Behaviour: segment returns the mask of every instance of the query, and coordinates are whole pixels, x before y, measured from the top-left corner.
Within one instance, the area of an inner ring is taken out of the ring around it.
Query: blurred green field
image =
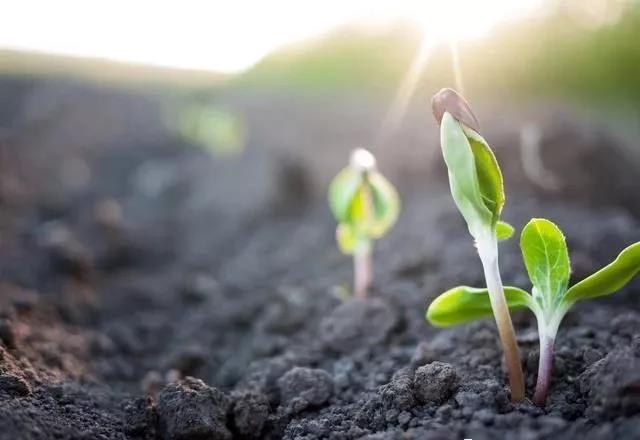
[[[619,16],[599,23],[587,24],[568,12],[560,1],[542,16],[526,19],[495,29],[489,37],[478,41],[461,43],[459,48],[465,88],[476,94],[512,94],[524,97],[544,97],[584,100],[600,104],[620,103],[638,108],[640,100],[640,3],[634,2],[614,2],[621,10]],[[381,34],[354,28],[343,29],[321,40],[285,49],[269,56],[249,71],[231,81],[235,86],[289,88],[321,92],[352,89],[391,94],[401,81],[420,45],[421,31],[401,23]],[[430,89],[453,84],[453,75],[449,49],[441,46],[431,56],[419,84]]]
[[[640,2],[636,0],[597,0],[573,1],[551,0],[542,14],[526,17],[494,29],[486,38],[461,43],[459,49],[465,92],[473,98],[490,98],[494,100],[553,100],[574,102],[585,108],[594,109],[614,121],[621,117],[629,125],[640,120]],[[95,82],[145,88],[158,88],[185,98],[213,96],[222,89],[247,93],[257,90],[284,90],[288,92],[310,94],[353,93],[389,97],[397,90],[421,45],[422,31],[409,23],[398,22],[395,26],[383,28],[345,27],[312,41],[302,42],[273,52],[247,71],[231,76],[211,72],[161,68],[95,59],[88,59],[3,50],[0,54],[0,74],[14,76],[52,76],[73,77]],[[417,83],[417,94],[427,96],[442,87],[455,85],[450,49],[440,44],[432,53]],[[596,17],[578,14],[587,3],[605,5]]]

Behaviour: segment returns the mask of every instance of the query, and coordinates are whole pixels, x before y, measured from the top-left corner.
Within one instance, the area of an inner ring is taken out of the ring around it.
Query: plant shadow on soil
[[[640,434],[640,285],[637,281],[610,299],[582,304],[570,312],[560,329],[550,397],[546,408],[509,402],[495,327],[491,319],[443,331],[429,326],[423,318],[427,303],[443,290],[459,284],[482,285],[481,265],[448,193],[439,157],[381,155],[381,166],[402,189],[404,209],[396,228],[376,248],[376,284],[369,300],[340,299],[335,287],[351,280],[350,260],[339,254],[333,240],[334,225],[324,201],[324,185],[349,154],[341,135],[349,142],[377,120],[356,103],[344,102],[319,108],[302,99],[284,96],[223,96],[219,98],[245,113],[253,140],[239,157],[220,159],[189,145],[162,126],[155,97],[48,80],[25,82],[4,80],[0,89],[17,116],[3,115],[1,171],[0,398],[0,438],[5,439],[277,439],[439,439],[638,438]],[[566,231],[576,281],[608,262],[625,246],[640,239],[640,201],[626,176],[638,174],[634,162],[617,153],[617,141],[604,130],[554,116],[546,126],[543,157],[565,185],[552,195],[527,182],[518,166],[518,152],[508,147],[516,134],[495,129],[496,154],[504,167],[508,200],[504,219],[520,227],[532,216],[550,217]],[[537,368],[537,336],[534,318],[522,311],[513,315],[530,397]],[[529,288],[515,239],[501,246],[501,266],[506,283]],[[406,126],[407,152],[426,148],[416,140],[425,129],[420,108]],[[26,108],[43,102],[61,106],[34,117]],[[287,134],[273,132],[284,117],[297,123]],[[342,144],[317,158],[317,148]],[[421,160],[425,169],[407,169],[407,163]],[[559,148],[572,144],[573,157]],[[347,126],[346,108],[355,122]]]

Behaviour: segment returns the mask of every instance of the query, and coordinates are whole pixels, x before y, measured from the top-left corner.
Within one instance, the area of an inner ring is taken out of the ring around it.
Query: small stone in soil
[[[403,372],[403,373],[395,375],[391,381],[387,384],[383,385],[379,388],[379,392],[385,405],[384,406],[397,408],[401,410],[407,410],[414,406],[416,402],[413,393],[413,378],[407,373]]]
[[[416,398],[423,403],[435,402],[436,403],[441,403],[448,399],[457,384],[457,374],[451,365],[443,362],[436,361],[418,368],[415,372],[413,385]]]
[[[223,440],[229,440],[233,437],[225,424],[226,420],[226,415],[229,405],[228,399],[221,391],[210,387],[200,380],[188,376],[184,380],[167,385],[159,394],[157,407],[160,435],[166,440],[182,440],[212,438]]]
[[[333,381],[331,376],[324,370],[304,367],[294,367],[281,377],[278,381],[278,385],[280,392],[282,406],[284,406],[287,413],[298,413],[310,407],[321,405],[328,401],[333,391]]]

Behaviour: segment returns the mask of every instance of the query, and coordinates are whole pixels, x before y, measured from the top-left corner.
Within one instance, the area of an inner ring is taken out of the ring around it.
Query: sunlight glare
[[[482,36],[499,22],[528,13],[545,0],[377,0],[326,0],[322,2],[302,2],[298,0],[236,0],[232,1],[170,0],[159,2],[152,0],[113,0],[106,2],[95,0],[61,0],[54,2],[35,0],[10,1],[3,7],[0,31],[0,47],[71,55],[96,57],[147,64],[228,72],[236,72],[249,67],[273,50],[285,45],[316,37],[348,23],[388,24],[398,20],[417,20],[430,36],[440,40],[449,38],[466,39]]]
[[[510,0],[455,0],[423,1],[417,0],[411,3],[407,13],[424,28],[425,35],[440,41],[461,40],[467,40],[485,36],[492,28],[498,24],[532,12],[540,6],[541,0],[520,0],[516,1]]]
[[[430,1],[417,1],[399,2],[404,8],[403,13],[421,26],[423,33],[422,43],[406,73],[382,122],[381,127],[374,141],[375,148],[385,144],[399,127],[410,103],[421,75],[427,66],[428,60],[434,49],[440,44],[447,44],[450,49],[453,74],[452,83],[460,93],[464,93],[463,76],[458,49],[458,41],[482,37],[496,25],[525,12],[530,13],[540,4],[540,0],[523,0],[519,2],[508,0],[452,0]]]

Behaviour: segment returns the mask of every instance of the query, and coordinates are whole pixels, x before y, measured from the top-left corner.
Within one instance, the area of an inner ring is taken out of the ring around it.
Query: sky
[[[233,73],[249,67],[273,50],[285,45],[316,37],[344,24],[355,22],[374,27],[381,26],[397,19],[409,19],[420,23],[428,34],[439,39],[452,38],[461,39],[478,38],[486,34],[495,24],[535,12],[545,0],[327,0],[320,1],[298,0],[91,0],[21,0],[5,2],[0,17],[0,48],[18,49],[60,54],[95,57],[155,65]]]

